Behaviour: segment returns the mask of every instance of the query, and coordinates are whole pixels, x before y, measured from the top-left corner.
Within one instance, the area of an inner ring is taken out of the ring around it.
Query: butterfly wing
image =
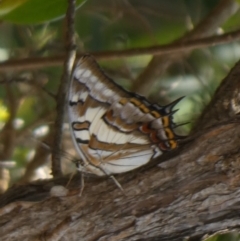
[[[78,62],[73,73],[72,81],[69,96],[69,116],[73,139],[77,150],[85,163],[86,168],[98,175],[107,175],[129,171],[145,164],[151,159],[159,155],[165,150],[169,150],[174,149],[177,145],[172,127],[171,106],[166,108],[150,103],[143,97],[127,91],[113,82],[111,79],[106,76],[95,61],[91,56],[86,55]]]

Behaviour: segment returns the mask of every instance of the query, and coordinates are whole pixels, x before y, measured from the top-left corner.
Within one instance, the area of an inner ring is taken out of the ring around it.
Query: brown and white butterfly
[[[165,151],[170,151],[177,147],[178,136],[174,133],[173,129],[175,126],[172,119],[175,111],[172,110],[174,106],[181,98],[167,106],[162,107],[157,104],[151,104],[145,97],[127,91],[112,81],[100,68],[94,59],[90,55],[85,55],[77,63],[73,72],[69,95],[69,115],[70,127],[74,143],[77,151],[85,164],[81,167],[83,171],[90,172],[100,176],[126,172],[137,168],[147,163],[152,159],[160,155]]]

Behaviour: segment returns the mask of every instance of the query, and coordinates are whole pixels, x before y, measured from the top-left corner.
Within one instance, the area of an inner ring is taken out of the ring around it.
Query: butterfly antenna
[[[32,140],[38,143],[44,148],[47,150],[52,151],[52,147],[44,141],[42,141],[32,137],[30,137]],[[75,157],[69,153],[63,150],[60,150],[60,152],[63,156],[65,159],[72,161],[72,159],[76,158]]]
[[[125,194],[124,190],[121,185],[113,175],[108,176],[111,178],[116,185],[122,192],[124,194],[125,196]]]
[[[106,175],[111,178],[118,188],[121,190],[124,195],[125,195],[124,189],[123,189],[121,185],[113,175],[110,175],[100,166],[97,167]]]
[[[41,87],[44,92],[45,92],[51,97],[55,100],[56,100],[57,96],[58,95],[54,94],[48,90],[44,87]]]

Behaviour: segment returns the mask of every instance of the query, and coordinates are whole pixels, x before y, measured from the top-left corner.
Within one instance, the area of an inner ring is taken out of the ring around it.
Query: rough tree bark
[[[163,155],[159,160],[153,161],[143,168],[116,177],[125,190],[125,196],[110,179],[85,178],[85,186],[82,196],[74,195],[80,186],[80,178],[76,176],[72,182],[72,190],[67,193],[63,191],[57,194],[63,196],[50,195],[50,189],[55,185],[64,185],[69,178],[41,181],[23,186],[15,186],[0,197],[0,234],[1,240],[11,241],[24,240],[57,240],[61,241],[66,240],[73,241],[84,240],[88,241],[101,240],[182,240],[187,237],[191,240],[199,240],[206,234],[210,234],[222,230],[240,230],[240,216],[239,212],[240,198],[240,133],[238,112],[240,112],[240,62],[238,62],[221,84],[209,105],[203,113],[196,126],[194,133],[190,135],[185,142],[181,144],[177,151]]]

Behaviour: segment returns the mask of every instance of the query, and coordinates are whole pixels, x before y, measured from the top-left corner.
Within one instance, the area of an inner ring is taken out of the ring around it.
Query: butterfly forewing
[[[98,175],[110,175],[116,173],[120,173],[129,171],[145,164],[151,159],[162,154],[162,151],[174,149],[177,145],[176,136],[172,129],[173,125],[172,118],[172,106],[163,107],[150,103],[143,97],[125,90],[116,84],[108,77],[104,73],[95,61],[91,56],[86,55],[80,59],[75,68],[72,79],[69,95],[69,114],[70,128],[72,132],[73,141],[78,152],[85,164],[86,169]]]

